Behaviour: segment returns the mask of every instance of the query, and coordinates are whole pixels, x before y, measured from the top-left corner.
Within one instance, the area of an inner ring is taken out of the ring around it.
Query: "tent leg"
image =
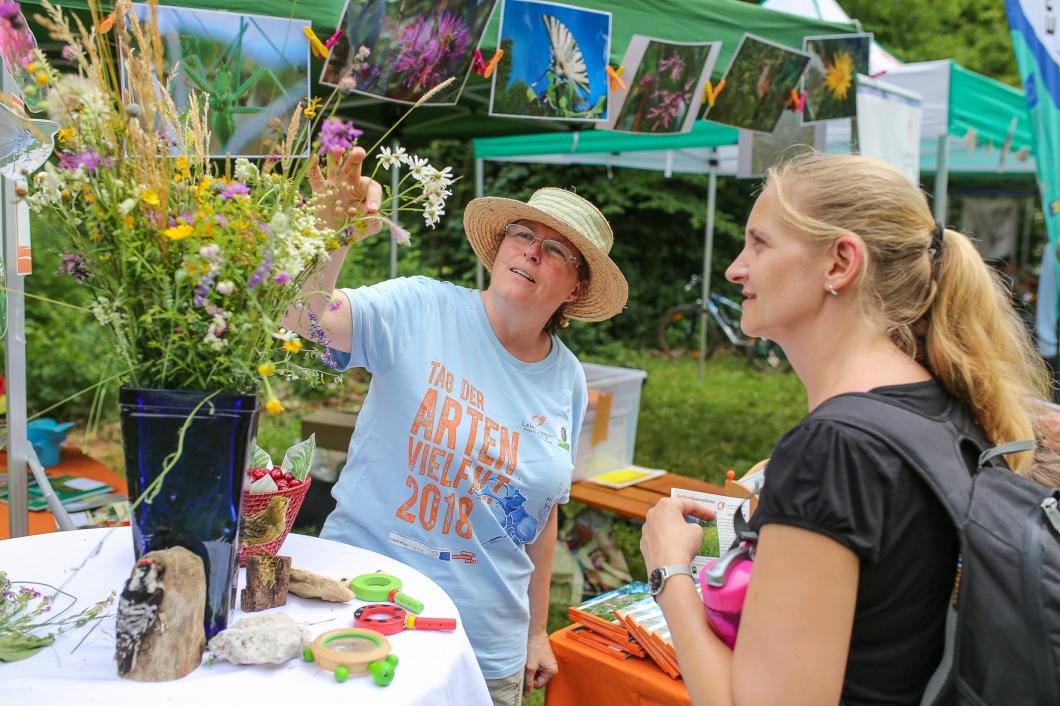
[[[4,275],[7,317],[5,367],[7,386],[7,466],[10,538],[14,538],[28,535],[27,464],[27,388],[26,375],[24,278],[18,274],[18,249],[17,236],[19,206],[16,202],[15,180],[0,177],[0,196],[2,200]],[[15,86],[7,73],[1,70],[3,91],[12,92]]]
[[[945,133],[938,138],[936,174],[935,178],[933,203],[935,220],[945,226],[948,204],[948,173],[949,137]]]
[[[400,172],[398,164],[394,164],[391,169],[391,195],[392,201],[391,206],[392,210],[391,219],[395,224],[399,224],[399,213],[400,201],[398,197],[398,192],[400,180]],[[398,246],[395,240],[391,237],[390,242],[389,277],[392,279],[397,277],[397,265],[398,255],[397,250]],[[392,148],[395,152],[399,147],[399,142],[395,138],[392,143]]]
[[[703,269],[701,281],[702,288],[701,293],[702,301],[705,305],[708,300],[710,290],[716,197],[717,173],[717,163],[716,149],[711,156],[709,177],[704,249]],[[699,338],[699,355],[698,376],[700,380],[704,377],[707,340],[707,314],[704,306],[700,317]]]
[[[484,159],[475,159],[475,192],[476,198],[481,198],[484,194]],[[476,265],[475,276],[476,288],[480,291],[484,289],[484,268],[482,262],[476,258]]]

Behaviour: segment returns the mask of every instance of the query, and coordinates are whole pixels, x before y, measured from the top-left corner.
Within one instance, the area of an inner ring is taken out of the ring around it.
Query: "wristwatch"
[[[680,575],[694,576],[690,566],[686,565],[672,565],[654,569],[649,576],[649,592],[652,597],[657,597],[662,591],[667,580],[673,576]]]

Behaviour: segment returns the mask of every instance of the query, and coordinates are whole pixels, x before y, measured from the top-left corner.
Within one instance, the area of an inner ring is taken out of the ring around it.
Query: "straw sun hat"
[[[546,225],[562,234],[575,245],[590,273],[589,285],[582,294],[563,309],[565,317],[586,321],[602,321],[617,315],[627,303],[628,285],[619,268],[608,256],[613,243],[613,233],[604,215],[588,201],[572,192],[557,188],[543,188],[536,191],[527,202],[498,197],[473,198],[464,211],[464,227],[472,248],[487,269],[491,269],[503,238],[505,226],[517,220],[528,220]]]

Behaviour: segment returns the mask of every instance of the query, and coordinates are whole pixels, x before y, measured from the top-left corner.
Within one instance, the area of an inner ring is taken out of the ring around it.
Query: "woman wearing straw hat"
[[[337,504],[320,535],[387,554],[431,576],[454,600],[496,704],[518,704],[523,688],[542,687],[557,670],[546,635],[550,574],[557,529],[556,504],[567,502],[578,435],[588,402],[582,366],[554,333],[566,317],[596,322],[617,315],[627,301],[627,282],[609,256],[613,234],[604,216],[588,201],[568,191],[546,187],[524,202],[501,198],[476,198],[465,209],[464,222],[470,245],[492,274],[487,290],[477,291],[423,277],[400,278],[352,290],[334,290],[344,252],[340,251],[304,288],[308,306],[288,312],[287,327],[311,337],[315,318],[327,333],[338,368],[364,367],[374,375],[351,441],[347,464],[333,491]],[[362,213],[374,214],[381,199],[378,184],[360,176],[359,169],[348,173],[362,187],[343,197]],[[314,187],[328,188],[319,174]]]

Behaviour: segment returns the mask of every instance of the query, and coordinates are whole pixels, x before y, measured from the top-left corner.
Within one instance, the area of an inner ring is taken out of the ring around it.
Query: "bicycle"
[[[687,351],[698,350],[698,337],[697,332],[701,316],[705,313],[707,317],[707,342],[704,357],[709,359],[725,339],[735,352],[742,353],[751,367],[764,371],[790,370],[790,365],[781,348],[775,343],[764,338],[748,337],[740,329],[739,320],[742,314],[742,308],[740,304],[718,293],[710,292],[705,306],[701,297],[694,303],[679,304],[667,310],[660,319],[657,328],[660,347],[668,357],[677,358]],[[684,287],[686,292],[692,291],[700,281],[700,276],[694,275]]]

